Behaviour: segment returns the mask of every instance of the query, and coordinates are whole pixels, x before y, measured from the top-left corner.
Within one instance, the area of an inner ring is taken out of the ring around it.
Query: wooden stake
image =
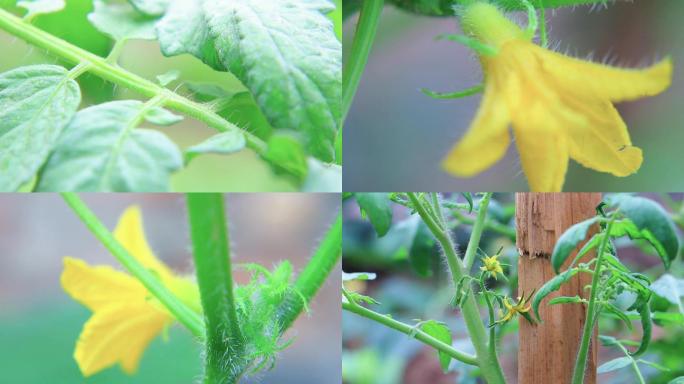
[[[560,290],[544,300],[540,306],[540,315],[543,322],[532,326],[525,319],[520,318],[518,366],[518,384],[563,384],[570,383],[586,315],[586,306],[578,304],[560,304],[551,306],[547,305],[549,299],[558,296],[573,296],[578,295],[588,298],[587,292],[583,288],[591,283],[591,276],[587,274],[580,274],[562,286]],[[570,226],[595,215],[595,209],[601,200],[601,193],[516,193],[516,208],[517,246],[519,254],[519,269],[518,294],[529,294],[533,289],[538,289],[555,275],[550,262],[550,257],[557,239]],[[584,384],[596,384],[597,355],[596,332],[591,344]],[[584,257],[589,260],[595,256],[593,252]],[[592,228],[587,239],[598,229]],[[568,259],[567,265],[573,258],[576,251]]]

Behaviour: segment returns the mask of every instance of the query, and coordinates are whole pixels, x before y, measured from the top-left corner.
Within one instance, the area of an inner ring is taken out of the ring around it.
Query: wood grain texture
[[[539,310],[543,323],[532,325],[520,317],[520,338],[518,360],[518,384],[563,384],[570,383],[586,315],[586,306],[578,304],[546,305],[551,298],[559,296],[588,296],[581,288],[591,284],[591,275],[581,274],[564,284],[559,291],[551,295],[542,302]],[[519,253],[519,295],[539,288],[555,275],[549,259],[556,241],[564,231],[572,225],[595,215],[595,208],[601,201],[601,193],[516,193],[516,217],[517,239],[516,243]],[[596,384],[597,352],[596,331],[592,339],[584,384]],[[587,238],[596,233],[597,227],[592,227]],[[594,252],[590,252],[584,259],[594,258]],[[573,259],[576,251],[568,259],[567,265]]]

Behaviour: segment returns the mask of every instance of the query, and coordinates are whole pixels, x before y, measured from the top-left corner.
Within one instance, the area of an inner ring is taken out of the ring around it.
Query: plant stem
[[[332,226],[327,232],[315,252],[311,259],[295,281],[294,286],[296,293],[290,295],[284,302],[278,312],[279,321],[282,332],[288,329],[305,307],[313,298],[334,268],[337,264],[341,256],[342,246],[342,215],[338,214]]]
[[[480,239],[485,225],[488,206],[493,193],[489,192],[484,194],[480,202],[477,216],[473,225],[471,234],[464,258],[464,268],[466,272],[469,272],[472,267],[477,250],[479,246]]]
[[[632,357],[627,349],[623,346],[621,342],[618,341],[616,345],[617,345],[625,355],[626,357],[630,358],[633,369],[634,370],[638,380],[639,380],[639,384],[645,384],[645,382],[642,374],[641,373],[636,360]]]
[[[62,193],[63,198],[81,220],[95,236],[130,273],[144,285],[149,292],[153,295],[184,325],[190,330],[193,335],[199,338],[205,338],[205,328],[200,316],[182,302],[161,283],[154,274],[137,261],[116,239],[99,219],[75,193]]]
[[[477,306],[473,290],[469,290],[467,297],[462,306],[462,313],[472,343],[475,349],[483,377],[490,384],[504,384],[505,380],[498,358],[490,355],[488,345],[488,337]],[[414,207],[442,247],[450,270],[453,283],[456,288],[461,278],[466,274],[460,260],[456,254],[452,240],[447,229],[442,230],[434,221],[428,213],[419,198],[413,193],[407,193]],[[479,213],[472,233],[467,252],[476,250],[479,245],[480,235],[486,214],[487,204],[481,204]],[[476,232],[475,227],[480,228]]]
[[[485,222],[485,229],[493,231],[505,236],[509,238],[510,240],[515,241],[516,237],[516,233],[514,229],[508,226],[495,221],[488,218]],[[475,223],[474,219],[468,216],[464,215],[456,209],[454,209],[451,211],[455,219],[464,224],[471,225]]]
[[[377,322],[383,325],[408,335],[434,348],[439,351],[447,354],[451,357],[466,364],[478,366],[478,361],[476,357],[457,350],[450,345],[442,342],[417,328],[393,319],[388,316],[380,314],[357,304],[351,303],[343,302],[341,307],[345,310]]]
[[[368,0],[362,2],[359,18],[349,58],[345,64],[343,70],[342,111],[342,121],[343,123],[348,113],[362,76],[377,32],[380,17],[383,9],[384,0]]]
[[[99,77],[132,90],[146,97],[150,98],[160,95],[165,95],[167,99],[165,106],[203,122],[220,132],[239,130],[246,138],[247,146],[259,154],[264,154],[267,146],[263,140],[227,121],[206,106],[188,99],[118,66],[101,57],[73,45],[38,28],[33,26],[3,9],[0,9],[0,28],[5,30],[9,33],[20,38],[33,45],[74,64],[89,63],[88,71]]]
[[[200,291],[206,326],[206,354],[205,383],[217,383],[236,382],[242,372],[239,361],[243,359],[244,339],[240,329],[233,292],[233,282],[223,196],[216,193],[188,193],[187,200],[189,222],[198,284]]]
[[[588,352],[591,341],[595,323],[594,318],[596,314],[596,302],[597,292],[602,264],[603,255],[609,240],[612,227],[616,217],[615,212],[607,225],[604,236],[597,251],[598,253],[596,260],[596,264],[592,278],[590,297],[587,311],[586,320],[584,325],[580,347],[577,356],[573,373],[572,384],[582,384],[584,379]]]

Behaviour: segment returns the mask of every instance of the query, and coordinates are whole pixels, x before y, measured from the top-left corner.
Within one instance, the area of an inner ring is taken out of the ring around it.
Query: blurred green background
[[[512,144],[506,157],[493,167],[474,178],[455,178],[441,170],[440,162],[469,126],[481,99],[480,95],[458,100],[434,100],[418,91],[424,87],[443,92],[465,89],[481,82],[481,70],[478,62],[469,49],[452,42],[434,40],[442,33],[461,33],[455,18],[432,18],[410,14],[387,5],[382,16],[376,42],[345,127],[344,191],[433,190],[467,191],[480,190],[512,191],[527,190],[527,184],[521,169],[516,147]],[[644,66],[669,54],[675,61],[674,83],[666,93],[634,102],[618,104],[618,108],[627,124],[634,144],[644,150],[644,162],[638,173],[626,178],[620,178],[586,169],[571,161],[564,191],[674,191],[684,189],[684,169],[681,165],[684,139],[684,22],[684,1],[678,0],[610,1],[607,7],[575,7],[548,12],[550,44],[581,59],[593,54],[594,59],[624,66]],[[348,53],[356,21],[356,15],[345,20],[344,53]],[[523,14],[513,14],[523,24],[526,19]]]
[[[197,158],[172,178],[173,191],[185,192],[232,191],[292,191],[297,189],[290,180],[275,175],[266,163],[249,149],[228,156],[214,155],[204,155]],[[185,55],[167,58],[162,55],[157,42],[134,40],[127,43],[119,63],[129,71],[156,82],[156,76],[175,69],[181,72],[179,80],[172,83],[169,87],[186,96],[192,96],[187,88],[178,86],[185,82],[212,83],[232,92],[245,91],[244,86],[230,73],[214,71],[193,56]],[[61,12],[35,17],[35,25],[100,56],[107,56],[113,41],[92,27],[85,17],[92,9],[92,0],[68,0],[66,8]],[[54,63],[71,66],[70,63],[59,62],[53,57],[0,30],[0,73],[24,65]],[[78,79],[83,95],[82,108],[114,99],[140,99],[140,95],[128,90],[116,87],[95,77],[86,74]],[[187,118],[181,122],[170,127],[161,128],[152,126],[146,127],[160,130],[167,134],[182,150],[217,133],[198,121]],[[238,125],[254,133],[269,125],[252,99],[232,103],[222,115]],[[341,37],[341,0],[334,0],[339,9],[329,15],[335,22],[338,36]],[[0,0],[0,7],[22,15],[24,11],[14,6],[16,0]]]
[[[57,194],[0,194],[0,383],[153,383],[186,384],[201,380],[200,346],[185,329],[178,325],[172,326],[167,342],[158,336],[145,352],[137,374],[129,377],[116,366],[86,379],[82,377],[72,356],[78,335],[90,312],[63,292],[59,282],[63,256],[78,257],[93,265],[108,264],[121,269],[116,261],[75,216]],[[269,268],[287,258],[293,263],[295,272],[301,270],[341,207],[339,194],[231,194],[226,197],[234,264],[257,262]],[[285,339],[294,339],[292,345],[280,353],[274,369],[246,379],[244,383],[285,383],[338,384],[341,367],[341,334],[339,297],[340,271],[338,266],[315,299],[309,315],[302,315],[285,335]],[[113,228],[124,209],[131,204],[141,205],[147,237],[156,255],[180,274],[192,274],[191,257],[184,196],[177,194],[86,194],[85,201],[109,228]],[[235,270],[235,278],[238,283],[245,284],[249,278],[245,270]]]
[[[474,353],[460,310],[452,305],[454,287],[439,247],[434,244],[426,248],[413,249],[416,216],[400,204],[392,204],[392,225],[384,237],[379,237],[367,218],[362,216],[354,198],[348,198],[343,205],[343,272],[372,272],[377,274],[376,280],[345,282],[348,289],[373,297],[380,304],[367,306],[380,314],[390,314],[397,320],[413,325],[422,320],[435,319],[448,325],[452,332],[454,347],[467,353]],[[343,382],[349,384],[483,384],[476,368],[452,360],[449,373],[444,375],[434,349],[390,328],[347,311],[342,312],[343,345]],[[496,224],[497,230],[486,228],[482,234],[479,254],[473,266],[473,271],[479,271],[482,254],[493,255],[503,246],[501,258],[508,279],[490,280],[491,288],[515,298],[518,293],[518,254],[515,244],[515,198],[513,193],[495,193],[489,205],[487,221]],[[664,373],[644,364],[639,364],[648,384],[665,384],[675,377],[684,376],[684,323],[665,323],[655,323],[650,347],[642,359],[659,363],[672,370]],[[651,247],[642,247],[624,238],[615,242],[620,260],[633,271],[646,274],[653,282],[666,272]],[[520,320],[516,319],[501,326],[499,353],[501,363],[509,384],[517,384],[518,326]],[[464,255],[471,233],[474,216],[465,210],[445,209],[446,218],[453,227],[451,233],[459,255]],[[684,228],[684,202],[682,194],[663,195],[643,194],[663,205],[677,222],[680,244]],[[624,339],[639,340],[641,329],[639,323],[634,321],[634,332],[629,332],[616,320],[603,316],[600,321],[600,333]],[[638,384],[630,367],[598,376],[598,384]],[[679,279],[684,279],[684,265],[681,246],[680,254],[667,272]],[[614,348],[600,347],[599,360],[600,364],[622,355]],[[459,193],[447,193],[442,196],[450,202],[466,203]],[[633,302],[623,296],[617,299],[620,305]],[[664,299],[653,297],[652,306],[661,305]],[[676,313],[677,307],[666,302],[663,306]],[[479,297],[480,308],[486,308],[483,300]]]

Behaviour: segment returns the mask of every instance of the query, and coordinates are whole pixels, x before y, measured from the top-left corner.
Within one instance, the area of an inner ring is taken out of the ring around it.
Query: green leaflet
[[[17,6],[24,8],[28,11],[26,17],[30,17],[36,15],[56,12],[62,10],[65,6],[64,0],[23,0],[17,2]]]
[[[64,132],[56,148],[42,172],[38,186],[38,191],[113,191],[117,192],[134,191],[169,191],[169,175],[182,167],[181,155],[176,145],[160,132],[134,128],[145,120],[152,123],[167,125],[179,121],[178,117],[158,107],[146,108],[141,101],[127,100],[110,102],[98,105],[79,111]]]
[[[302,192],[342,192],[342,167],[335,164],[327,164],[322,162],[317,159],[309,157],[308,159],[307,157],[308,167],[307,175],[302,186]]]
[[[271,134],[273,129],[259,107],[251,94],[241,84],[239,91],[234,90],[232,91],[225,89],[218,85],[205,83],[187,83],[186,86],[193,94],[195,100],[215,106],[213,109],[220,115],[236,125],[252,133],[261,138],[267,139]]]
[[[193,146],[184,151],[185,164],[187,164],[198,155],[206,153],[228,155],[240,151],[245,148],[246,141],[244,135],[241,131],[233,130],[235,131],[224,132],[213,136],[201,143]]]
[[[551,261],[554,271],[558,274],[565,261],[576,247],[585,239],[589,228],[598,220],[598,216],[575,224],[567,229],[560,237],[556,243],[552,254]]]
[[[539,307],[543,299],[552,293],[558,290],[561,286],[563,284],[576,274],[579,273],[577,269],[573,268],[555,276],[544,284],[535,295],[532,301],[532,308],[534,311],[536,317],[541,321],[539,311]]]
[[[615,359],[614,359],[607,362],[598,367],[597,372],[600,374],[609,372],[629,366],[632,362],[632,358],[628,357],[620,357]]]
[[[167,8],[169,4],[170,0],[129,0],[130,3],[139,11],[147,15],[154,16],[159,16],[163,15]]]
[[[652,331],[652,323],[650,310],[648,300],[643,300],[637,308],[636,308],[640,316],[642,327],[642,336],[640,344],[637,350],[630,353],[630,356],[637,357],[641,355],[646,352],[650,343]]]
[[[94,11],[88,15],[88,20],[100,31],[110,36],[115,40],[139,39],[152,40],[156,39],[156,36],[154,27],[157,19],[143,14],[139,12],[130,4],[122,0],[94,0]]]
[[[216,69],[230,71],[248,87],[273,127],[277,129],[300,130],[303,134],[306,151],[325,162],[334,161],[334,142],[341,115],[340,103],[341,93],[341,44],[335,35],[332,22],[324,15],[335,7],[327,0],[175,0],[157,26],[158,35],[163,54],[170,56],[189,52]]]
[[[612,237],[616,233],[623,232],[622,235],[626,234],[631,238],[645,239],[651,243],[657,251],[665,267],[669,268],[671,261],[675,259],[678,253],[679,247],[679,242],[674,228],[674,224],[666,211],[657,203],[649,199],[641,197],[628,195],[617,195],[611,197],[609,202],[611,206],[618,208],[623,215],[632,222],[624,221],[616,222],[617,225],[611,233]]]
[[[306,155],[298,140],[290,134],[280,133],[269,137],[267,150],[262,156],[271,166],[276,174],[281,174],[285,171],[293,175],[294,181],[299,185],[303,183],[306,179],[308,171],[308,164]]]
[[[60,134],[76,112],[81,100],[81,94],[77,83],[68,77],[68,71],[63,67],[51,65],[36,65],[22,67],[0,74],[0,191],[7,192],[14,191],[31,179],[45,161],[58,139]]]
[[[433,320],[429,320],[421,323],[420,326],[421,330],[429,335],[442,342],[448,345],[452,345],[452,337],[450,329],[444,324],[440,322]],[[447,354],[438,350],[438,353],[441,367],[444,373],[448,373],[451,357]]]
[[[684,314],[684,305],[682,302],[682,297],[684,297],[684,279],[679,279],[669,274],[664,274],[653,283],[651,284],[650,289],[658,295],[662,297],[678,307]]]
[[[389,230],[392,223],[392,214],[391,201],[387,193],[356,193],[355,196],[357,202],[363,214],[366,215],[373,226],[379,237],[384,236]]]
[[[179,70],[170,70],[160,75],[156,76],[157,80],[162,87],[165,87],[179,78],[181,73]]]

